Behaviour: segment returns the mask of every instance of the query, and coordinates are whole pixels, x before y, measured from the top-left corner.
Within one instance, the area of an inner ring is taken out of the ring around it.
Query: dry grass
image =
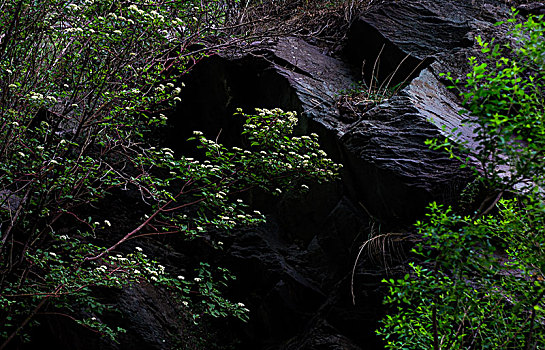
[[[389,271],[391,265],[395,263],[395,260],[399,260],[403,259],[405,255],[401,243],[407,239],[407,233],[388,233],[375,235],[364,242],[360,248],[353,266],[351,277],[351,291],[353,303],[355,304],[354,281],[355,274],[358,263],[363,254],[370,260],[370,263],[381,266]]]
[[[244,5],[231,15],[229,26],[233,29],[231,34],[253,37],[260,36],[264,37],[291,36],[297,36],[323,46],[333,47],[343,40],[349,25],[354,18],[381,0],[277,0],[255,1],[250,0],[247,5]]]

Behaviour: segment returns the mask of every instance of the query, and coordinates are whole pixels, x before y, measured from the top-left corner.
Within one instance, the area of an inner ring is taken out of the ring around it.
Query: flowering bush
[[[216,317],[232,315],[245,320],[248,311],[243,304],[225,299],[218,290],[232,278],[225,269],[212,267],[205,261],[198,266],[194,277],[173,275],[153,257],[148,257],[141,248],[127,254],[118,250],[126,240],[177,233],[183,239],[206,236],[215,247],[223,245],[209,234],[212,229],[228,230],[239,226],[256,225],[265,219],[261,213],[252,210],[239,197],[241,193],[257,187],[278,194],[291,190],[304,191],[307,181],[334,179],[339,168],[318,147],[316,136],[290,136],[297,119],[292,112],[261,110],[251,116],[239,112],[246,120],[243,135],[249,142],[248,148],[228,148],[195,131],[194,139],[203,151],[204,159],[192,159],[149,144],[145,135],[166,123],[166,111],[180,101],[184,86],[175,80],[201,54],[186,52],[185,48],[202,36],[210,34],[220,35],[231,1],[177,1],[155,0],[129,1],[95,0],[78,1],[46,0],[39,2],[21,0],[1,2],[0,7],[0,270],[0,326],[1,350],[16,339],[28,339],[28,327],[37,324],[37,315],[63,315],[113,340],[122,329],[106,324],[101,316],[109,307],[94,297],[95,287],[122,288],[141,283],[149,283],[167,289],[195,319],[204,314]],[[98,232],[120,230],[114,216],[99,220],[86,214],[92,203],[98,203],[115,189],[128,189],[140,194],[148,213],[111,246],[101,246],[95,238]]]

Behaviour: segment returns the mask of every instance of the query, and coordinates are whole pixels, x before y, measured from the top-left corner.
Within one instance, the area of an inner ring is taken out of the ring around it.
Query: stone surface
[[[545,2],[533,2],[526,4],[522,4],[518,6],[517,7],[521,14],[526,15],[541,15],[545,14]]]
[[[507,9],[501,1],[406,0],[402,1],[385,1],[355,21],[349,33],[343,60],[329,56],[320,49],[296,37],[280,38],[250,45],[239,52],[224,52],[199,63],[185,81],[188,94],[176,113],[170,117],[177,132],[198,129],[212,135],[220,134],[220,141],[237,144],[237,127],[230,115],[238,106],[248,111],[255,107],[295,110],[300,114],[299,133],[318,133],[322,144],[333,159],[344,164],[342,186],[324,189],[301,200],[289,203],[260,202],[270,215],[270,224],[258,229],[239,232],[232,239],[224,260],[239,278],[234,294],[249,296],[247,302],[252,312],[250,324],[243,331],[243,349],[365,349],[382,347],[373,332],[381,315],[381,280],[388,269],[391,273],[403,257],[401,244],[392,255],[377,248],[377,252],[365,252],[355,274],[356,305],[351,304],[350,275],[360,244],[380,227],[383,232],[395,227],[408,227],[424,213],[425,206],[432,200],[452,204],[472,176],[470,172],[461,170],[457,162],[425,145],[427,139],[446,136],[456,127],[461,133],[457,141],[472,142],[472,127],[462,125],[458,98],[446,88],[438,73],[449,71],[459,75],[467,71],[467,57],[478,53],[473,40],[475,35],[491,36],[494,32],[493,23],[508,15]],[[395,96],[383,100],[367,101],[351,106],[340,103],[340,95],[362,79],[371,82],[373,75],[386,85],[402,84]],[[389,238],[385,241],[390,248],[396,245]],[[170,139],[178,143],[179,133]]]

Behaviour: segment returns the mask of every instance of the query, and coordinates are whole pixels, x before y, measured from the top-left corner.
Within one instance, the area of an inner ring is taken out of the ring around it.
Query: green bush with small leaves
[[[469,61],[471,70],[460,89],[468,117],[466,122],[474,126],[476,146],[445,140],[432,140],[427,143],[433,148],[444,150],[473,168],[484,188],[495,199],[470,216],[459,215],[452,209],[434,203],[430,204],[426,220],[418,222],[416,227],[422,239],[412,251],[421,258],[410,264],[410,272],[402,279],[385,280],[390,290],[385,300],[391,311],[382,321],[382,327],[376,331],[385,341],[388,349],[545,349],[545,202],[543,196],[545,165],[545,85],[544,64],[545,50],[543,17],[531,17],[523,22],[517,22],[516,15],[506,23],[512,26],[512,44],[502,47],[477,39],[487,60],[480,62],[473,56]],[[446,74],[457,87],[462,82]],[[457,140],[455,129],[450,140]],[[511,199],[500,198],[508,192]]]

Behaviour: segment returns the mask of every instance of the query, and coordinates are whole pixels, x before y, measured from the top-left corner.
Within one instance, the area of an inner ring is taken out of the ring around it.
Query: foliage
[[[436,139],[427,142],[436,148],[446,148],[455,157],[453,150],[457,147],[465,154],[478,161],[482,177],[487,186],[503,190],[514,187],[530,189],[536,184],[545,184],[545,116],[543,112],[545,108],[545,76],[543,72],[545,49],[543,42],[545,28],[541,16],[536,18],[531,17],[523,23],[517,23],[514,17],[506,22],[513,25],[512,33],[513,43],[503,48],[498,44],[488,43],[477,37],[481,50],[486,56],[486,62],[479,62],[476,57],[470,57],[469,62],[471,71],[464,80],[465,84],[460,93],[464,100],[464,105],[469,115],[466,122],[474,126],[476,147],[472,148],[466,144],[454,145],[447,138],[441,145]],[[453,79],[449,73],[445,75],[456,85],[460,84],[460,79]],[[506,54],[505,49],[510,49]]]
[[[247,149],[226,147],[195,132],[194,140],[205,158],[198,160],[178,155],[168,148],[157,148],[146,143],[146,135],[167,122],[166,111],[179,101],[183,86],[174,78],[203,55],[186,51],[186,47],[206,34],[222,35],[219,27],[225,22],[232,1],[126,1],[94,0],[79,1],[49,0],[39,2],[20,0],[2,2],[0,6],[0,201],[0,335],[3,340],[2,349],[17,338],[26,339],[28,328],[47,315],[65,316],[88,328],[113,339],[122,330],[105,323],[103,313],[110,308],[94,296],[97,288],[128,288],[137,284],[148,283],[166,288],[194,319],[206,314],[215,317],[233,315],[246,320],[248,310],[241,304],[224,299],[220,291],[232,278],[227,271],[202,262],[191,276],[177,276],[159,263],[160,257],[149,257],[137,246],[134,251],[123,253],[118,249],[127,241],[142,237],[178,234],[181,239],[202,238],[218,249],[222,245],[210,232],[258,224],[265,216],[251,210],[239,197],[241,193],[258,187],[276,193],[307,188],[305,182],[334,179],[338,168],[318,147],[316,136],[289,136],[298,118],[291,112],[260,110],[254,115],[241,114],[246,120],[243,135],[249,142]],[[115,189],[130,191],[139,195],[147,213],[129,232],[122,233],[115,217],[97,219],[87,215],[91,204],[101,203]],[[123,237],[107,247],[95,238],[106,233],[121,233]]]
[[[411,263],[411,272],[402,279],[385,281],[389,286],[389,293],[384,302],[392,307],[392,312],[382,320],[383,326],[376,332],[386,340],[386,348],[395,349],[545,349],[545,204],[542,193],[545,148],[543,59],[545,51],[542,34],[545,28],[542,16],[518,24],[514,18],[508,21],[513,27],[512,35],[518,42],[506,53],[498,44],[492,47],[478,38],[480,46],[488,61],[479,63],[475,57],[470,58],[471,71],[467,76],[461,95],[475,131],[477,146],[471,150],[468,145],[456,145],[447,140],[443,143],[433,140],[428,143],[436,149],[445,149],[453,156],[462,159],[457,150],[468,156],[468,164],[475,158],[479,164],[474,169],[481,172],[481,179],[490,191],[501,193],[511,190],[513,199],[500,199],[492,215],[484,211],[463,217],[448,208],[432,203],[426,221],[417,222],[416,227],[423,240],[412,251],[420,257],[420,263]],[[461,81],[450,78],[455,84]]]
[[[390,292],[385,301],[396,309],[383,320],[383,327],[377,332],[387,340],[387,349],[524,349],[530,344],[541,350],[545,344],[545,332],[542,325],[545,315],[545,306],[543,299],[545,292],[545,235],[545,209],[542,203],[520,203],[514,200],[502,200],[499,204],[499,214],[476,219],[458,216],[448,209],[432,204],[426,221],[417,223],[418,230],[425,240],[414,249],[422,258],[422,264],[411,263],[412,274],[400,280],[387,280]]]

